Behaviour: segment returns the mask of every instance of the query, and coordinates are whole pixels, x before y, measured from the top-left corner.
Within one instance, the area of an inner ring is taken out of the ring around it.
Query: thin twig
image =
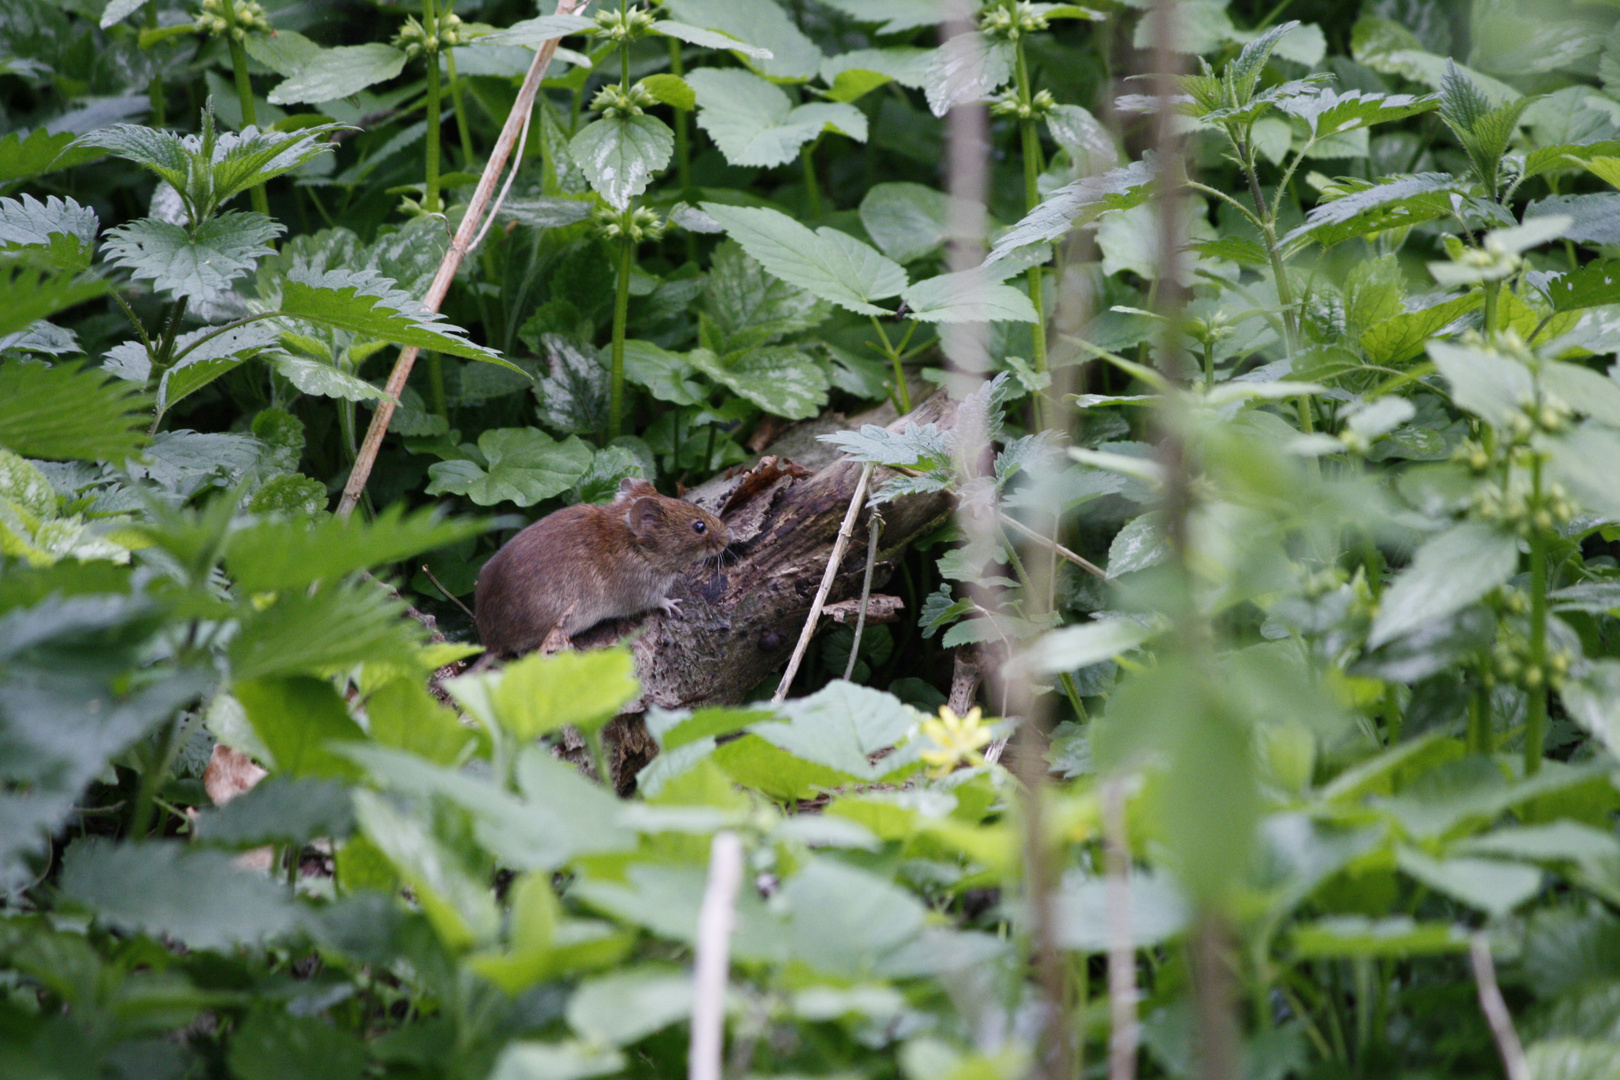
[[[1476,982],[1479,1002],[1502,1058],[1507,1080],[1531,1080],[1531,1074],[1524,1051],[1496,979],[1492,954],[1486,934],[1474,933],[1470,940],[1470,958]]]
[[[526,130],[536,95],[561,38],[545,41],[536,54],[460,224],[422,303],[427,311],[437,313],[464,258],[472,248],[472,239],[483,217],[515,143]],[[396,405],[420,350],[415,345],[402,349],[386,385],[386,397],[379,401],[337,510],[339,517],[350,516],[367,482]],[[572,14],[590,0],[559,0],[556,15]],[[520,161],[513,164],[514,171],[521,165]]]
[[[734,907],[742,876],[743,856],[741,841],[734,832],[720,831],[713,836],[708,880],[700,908],[698,931],[694,960],[694,987],[689,1052],[689,1080],[720,1080],[726,995],[729,970],[729,945],[735,919]]]
[[[826,569],[797,644],[772,701],[778,703],[784,700],[816,628],[822,607],[831,588],[853,530],[854,521],[865,500],[865,494],[873,467],[871,462],[864,464],[853,496],[836,538]]]
[[[846,681],[852,678],[867,617],[867,611],[882,525],[882,518],[875,508],[868,515],[868,529],[869,533],[868,550],[858,615],[845,671],[843,677]]]
[[[1106,571],[1052,539],[1026,526],[1008,514],[998,511],[998,515],[1002,523],[1012,528],[1027,538],[1045,546],[1061,557],[1100,578],[1106,578]]]
[[[1138,1036],[1137,991],[1135,977],[1135,954],[1131,921],[1130,880],[1131,863],[1125,824],[1125,780],[1119,776],[1104,783],[1102,805],[1106,871],[1108,962],[1107,972],[1111,1023],[1109,1050],[1109,1080],[1131,1080],[1135,1077]]]

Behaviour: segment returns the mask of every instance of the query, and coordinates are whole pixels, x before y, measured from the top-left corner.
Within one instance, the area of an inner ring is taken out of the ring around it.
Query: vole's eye
[[[707,533],[707,527],[705,522],[699,520],[693,522],[692,527],[694,532],[700,535]]]

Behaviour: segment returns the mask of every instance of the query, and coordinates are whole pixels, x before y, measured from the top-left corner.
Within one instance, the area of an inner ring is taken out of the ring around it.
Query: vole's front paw
[[[659,602],[660,609],[667,615],[678,616],[682,616],[679,600],[666,597]]]

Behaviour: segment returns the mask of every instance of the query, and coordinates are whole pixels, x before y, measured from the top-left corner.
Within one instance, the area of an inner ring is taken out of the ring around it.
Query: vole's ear
[[[633,477],[627,477],[621,480],[615,502],[623,502],[646,496],[652,496],[657,494],[656,490],[651,483],[644,479]]]
[[[630,503],[625,515],[626,523],[637,538],[647,538],[665,523],[667,515],[664,507],[656,496],[643,496]]]

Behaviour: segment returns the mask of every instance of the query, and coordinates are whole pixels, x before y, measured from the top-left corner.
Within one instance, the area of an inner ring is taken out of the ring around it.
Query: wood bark
[[[680,616],[654,615],[597,626],[574,642],[578,648],[599,647],[629,637],[643,693],[607,730],[616,786],[622,791],[633,786],[633,776],[657,752],[640,719],[649,705],[669,709],[740,704],[787,662],[806,618],[861,471],[861,464],[838,458],[811,471],[774,453],[744,472],[713,480],[687,496],[725,519],[734,537],[720,567],[699,567],[678,581],[670,594],[683,602]],[[885,503],[873,588],[885,583],[910,543],[946,521],[955,502],[947,492],[900,497]],[[833,603],[859,596],[867,553],[867,514],[863,512],[828,597]],[[957,406],[941,391],[887,426],[897,431],[910,424],[953,427]],[[794,446],[809,457],[827,444],[806,443],[790,435],[772,449]],[[872,490],[900,474],[880,467],[874,473]],[[856,418],[825,430],[857,429],[868,418]]]

